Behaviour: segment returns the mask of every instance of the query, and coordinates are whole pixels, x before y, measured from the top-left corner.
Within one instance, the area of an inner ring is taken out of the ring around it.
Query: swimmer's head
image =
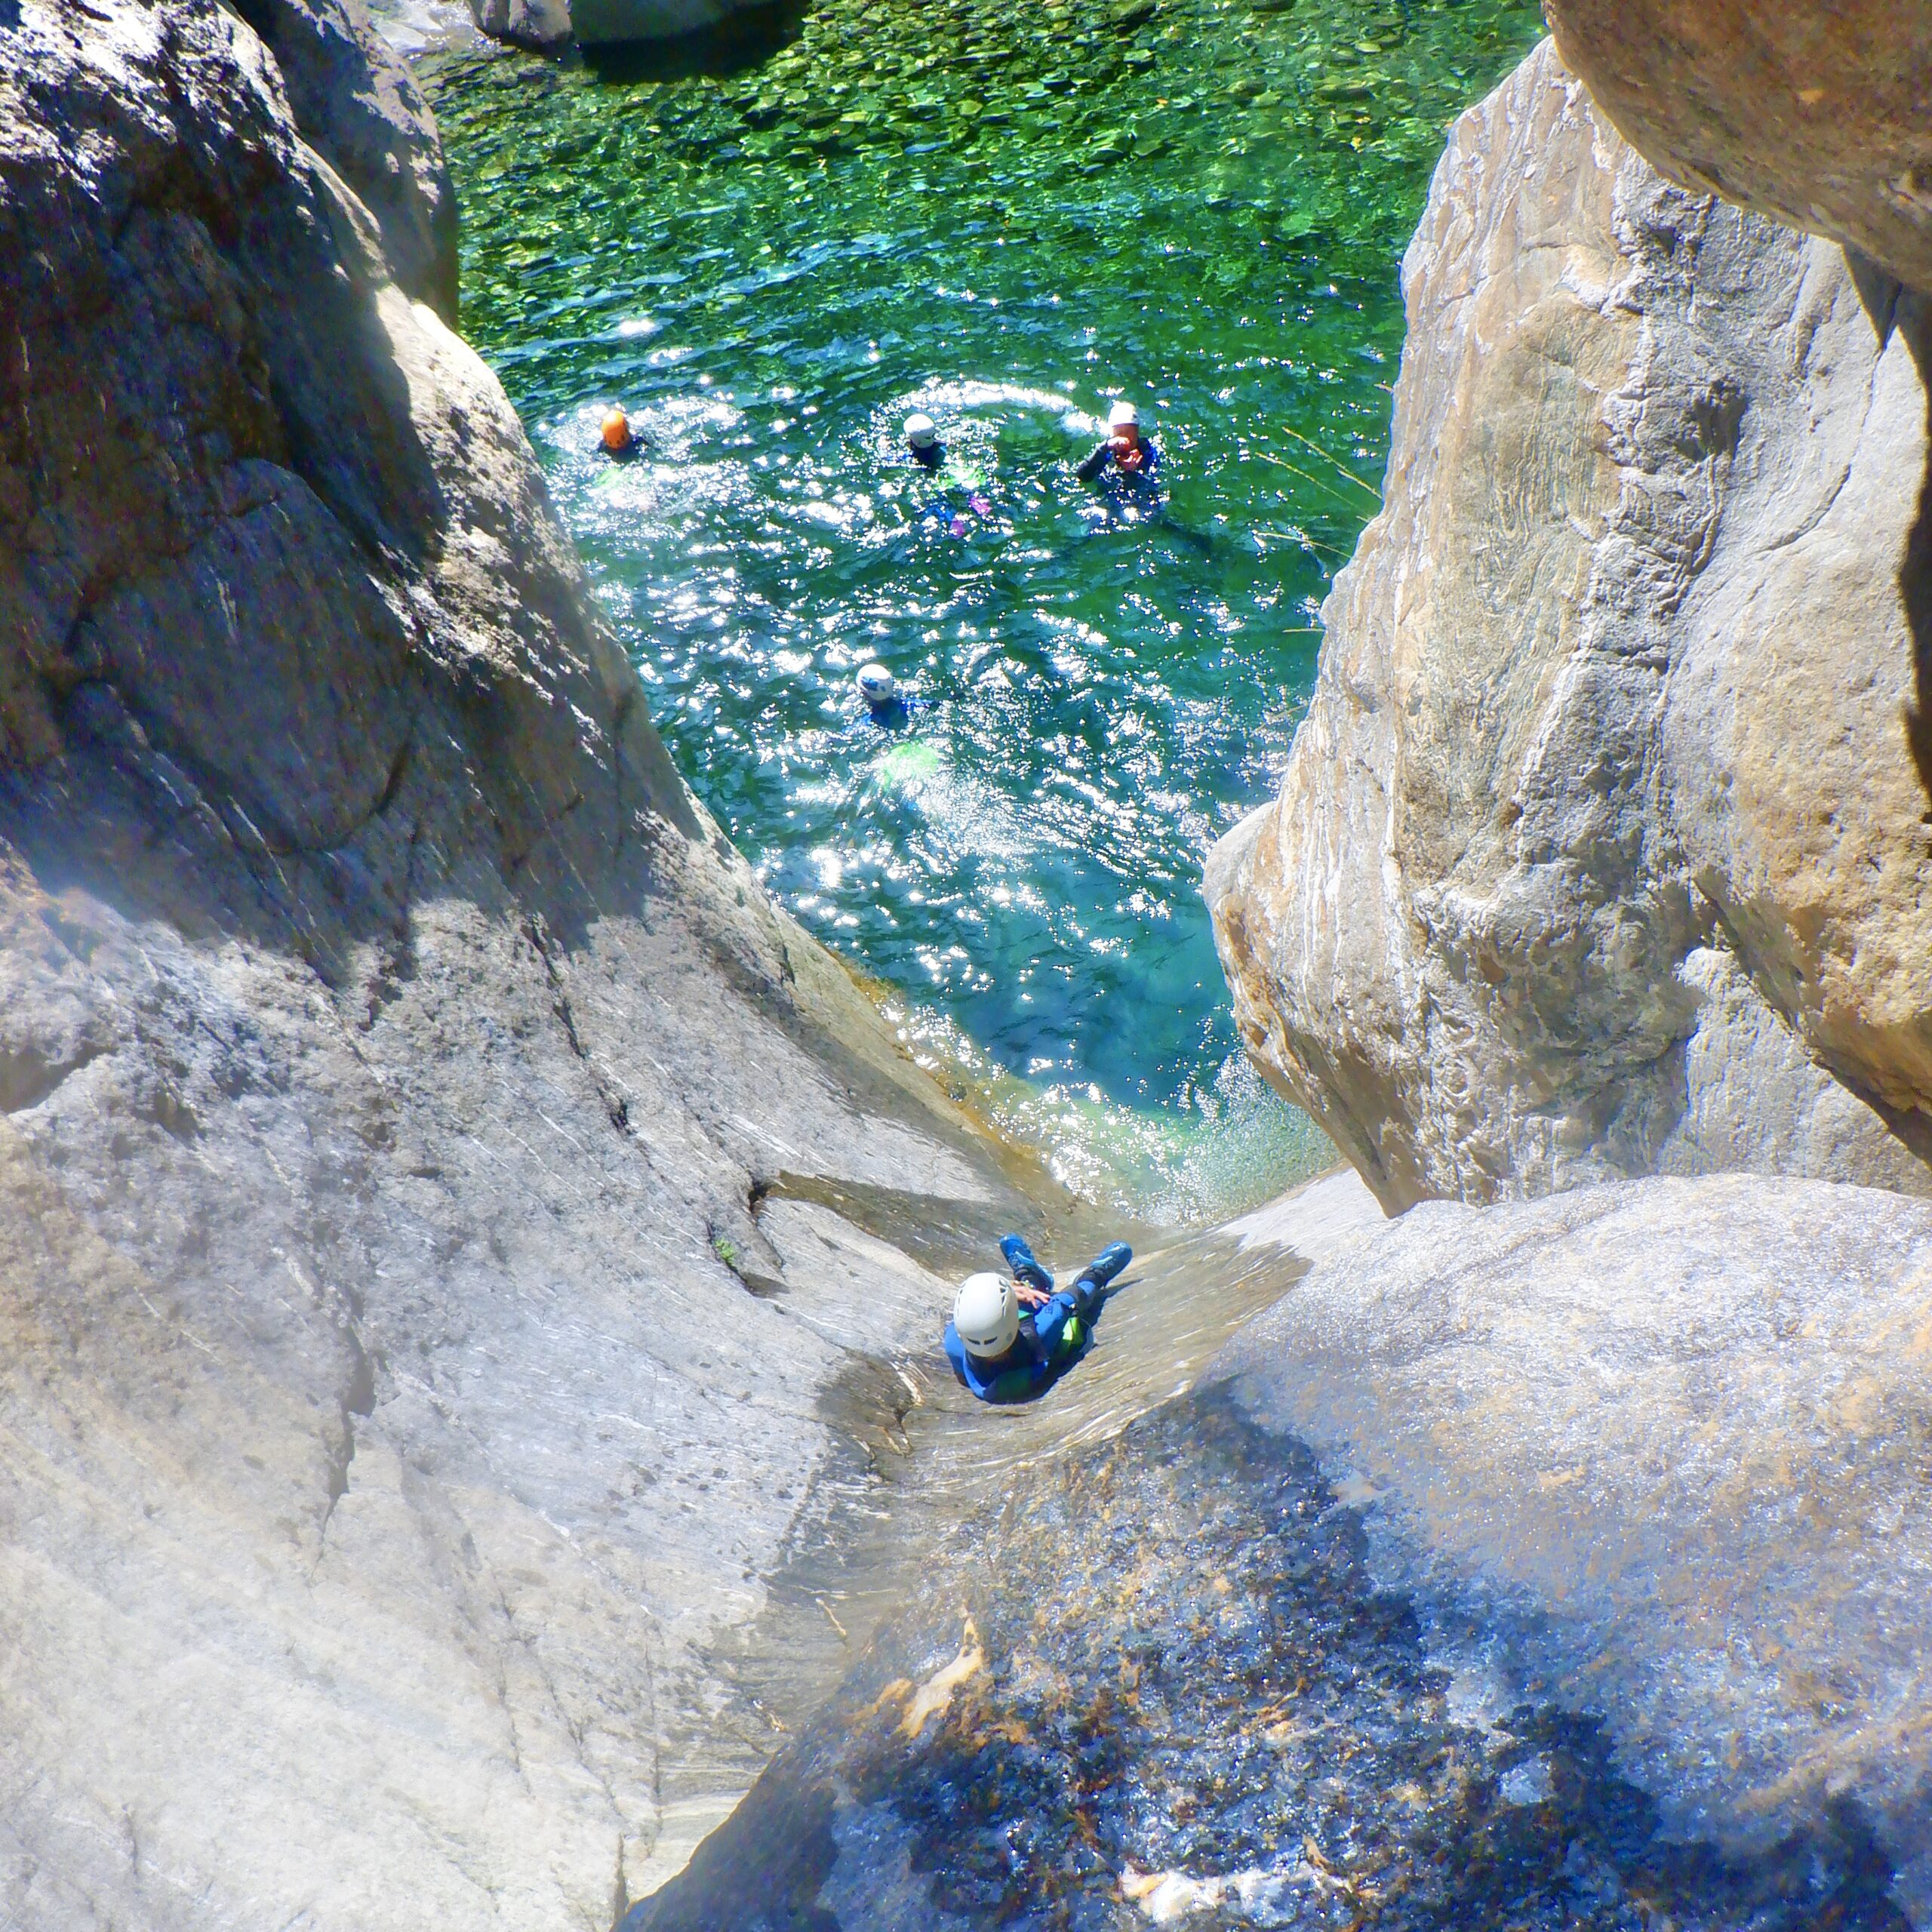
[[[634,437],[627,415],[621,404],[612,404],[606,412],[601,425],[601,441],[605,451],[615,454],[627,450],[632,446]]]
[[[897,695],[897,680],[889,669],[882,663],[874,662],[865,665],[857,673],[854,681],[859,693],[869,708],[878,709],[891,703]]]
[[[1108,430],[1110,440],[1131,444],[1138,441],[1140,435],[1140,416],[1137,406],[1131,402],[1123,399],[1115,402],[1110,410],[1108,420]]]
[[[909,447],[916,451],[931,450],[939,440],[937,425],[930,416],[922,412],[916,412],[909,417],[904,426],[904,434]]]

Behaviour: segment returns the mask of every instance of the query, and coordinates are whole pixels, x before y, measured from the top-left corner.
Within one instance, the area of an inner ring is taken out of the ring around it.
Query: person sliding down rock
[[[1161,460],[1157,445],[1141,434],[1138,409],[1131,401],[1117,401],[1109,412],[1107,436],[1081,464],[1076,473],[1081,481],[1091,483],[1103,478],[1139,483],[1152,479]]]
[[[1042,1392],[1083,1353],[1108,1286],[1131,1262],[1133,1251],[1125,1243],[1113,1242],[1081,1271],[1067,1289],[1056,1289],[1053,1277],[1040,1265],[1023,1237],[1009,1233],[998,1244],[1011,1271],[1011,1278],[990,1272],[974,1274],[961,1286],[943,1343],[956,1378],[981,1401],[999,1404],[1023,1401]]]

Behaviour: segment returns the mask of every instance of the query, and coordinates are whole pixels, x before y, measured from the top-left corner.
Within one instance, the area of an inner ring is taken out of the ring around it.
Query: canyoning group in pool
[[[993,1404],[1024,1401],[1042,1394],[1087,1352],[1106,1291],[1133,1259],[1128,1244],[1113,1242],[1081,1270],[1066,1288],[1060,1288],[1021,1235],[1011,1232],[998,1244],[1008,1271],[975,1272],[961,1285],[941,1342],[958,1382],[980,1400]],[[1111,408],[1106,435],[1075,472],[1080,481],[1151,503],[1156,500],[1161,453],[1152,439],[1143,434],[1137,406],[1122,399]],[[874,661],[857,672],[856,687],[875,722],[901,722],[911,706],[888,666]],[[903,427],[906,455],[922,472],[937,478],[947,472],[949,454],[934,419],[921,411],[909,417]],[[956,479],[966,493],[962,503],[936,497],[921,517],[961,537],[969,529],[968,515],[983,520],[993,514],[976,474]],[[602,419],[601,448],[614,462],[634,460],[643,446],[622,405],[613,405]]]
[[[1106,435],[1078,465],[1075,473],[1081,482],[1101,487],[1109,521],[1121,510],[1142,515],[1160,506],[1161,454],[1158,445],[1143,432],[1138,408],[1121,398],[1109,411]],[[930,414],[918,411],[907,418],[903,430],[906,457],[923,472],[946,485],[920,512],[919,523],[960,539],[970,534],[976,519],[983,523],[994,515],[994,505],[984,493],[983,478],[975,469],[954,466],[938,425]],[[906,722],[916,706],[887,665],[874,660],[860,667],[854,682],[872,721],[890,729]],[[605,456],[614,463],[630,463],[645,447],[622,404],[613,404],[603,417],[601,444]]]
[[[1121,399],[1110,411],[1106,436],[1078,466],[1075,473],[1082,483],[1100,484],[1115,506],[1130,505],[1143,512],[1159,505],[1161,453],[1154,440],[1143,433],[1137,405]],[[888,666],[875,660],[862,666],[854,681],[873,722],[891,729],[906,721],[917,702],[906,695]],[[967,493],[962,503],[943,494],[928,503],[921,517],[924,524],[943,528],[955,538],[970,534],[972,518],[988,519],[994,507],[983,492],[977,473],[968,471],[956,479]],[[938,478],[947,473],[950,454],[932,417],[917,411],[906,420],[904,432],[907,455],[922,471]]]
[[[1157,444],[1143,432],[1137,407],[1124,398],[1112,405],[1106,436],[1078,466],[1075,473],[1082,483],[1100,485],[1110,509],[1144,512],[1159,506],[1161,453]],[[921,411],[909,415],[904,426],[906,455],[920,470],[944,485],[920,512],[919,522],[960,539],[971,534],[975,519],[983,523],[994,515],[994,506],[984,491],[983,476],[973,467],[955,466],[934,419]],[[626,409],[619,403],[611,405],[603,417],[600,440],[605,457],[615,463],[634,461],[645,447]],[[875,711],[895,694],[889,689],[877,700],[861,685],[861,691]]]

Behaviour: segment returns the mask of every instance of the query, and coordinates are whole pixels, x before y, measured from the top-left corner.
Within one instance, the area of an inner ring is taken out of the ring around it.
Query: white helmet
[[[884,664],[873,661],[863,666],[856,675],[855,682],[860,695],[869,706],[880,706],[891,702],[897,694],[897,682],[894,675]]]
[[[905,424],[905,435],[909,444],[915,449],[928,448],[938,440],[937,426],[930,416],[922,412],[917,412],[909,417]]]
[[[1018,1334],[1020,1309],[1014,1281],[996,1272],[988,1272],[974,1274],[960,1287],[954,1307],[953,1324],[968,1355],[983,1360],[998,1359],[1012,1347]]]
[[[1131,401],[1123,399],[1115,402],[1109,412],[1107,425],[1110,431],[1125,427],[1137,427],[1140,421],[1137,407]]]

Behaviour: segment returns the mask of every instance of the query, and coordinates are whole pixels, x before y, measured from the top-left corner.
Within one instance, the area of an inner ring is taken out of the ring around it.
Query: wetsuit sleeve
[[[1080,481],[1089,483],[1097,479],[1106,468],[1112,457],[1111,445],[1103,440],[1079,466],[1076,473]]]
[[[1033,1315],[1033,1324],[1039,1348],[1036,1374],[1043,1376],[1051,1371],[1060,1353],[1068,1321],[1079,1311],[1074,1293],[1064,1290],[1056,1292]]]
[[[973,1386],[967,1374],[965,1352],[954,1325],[949,1321],[945,1328],[943,1338],[943,1346],[956,1379],[963,1385],[970,1388]]]

